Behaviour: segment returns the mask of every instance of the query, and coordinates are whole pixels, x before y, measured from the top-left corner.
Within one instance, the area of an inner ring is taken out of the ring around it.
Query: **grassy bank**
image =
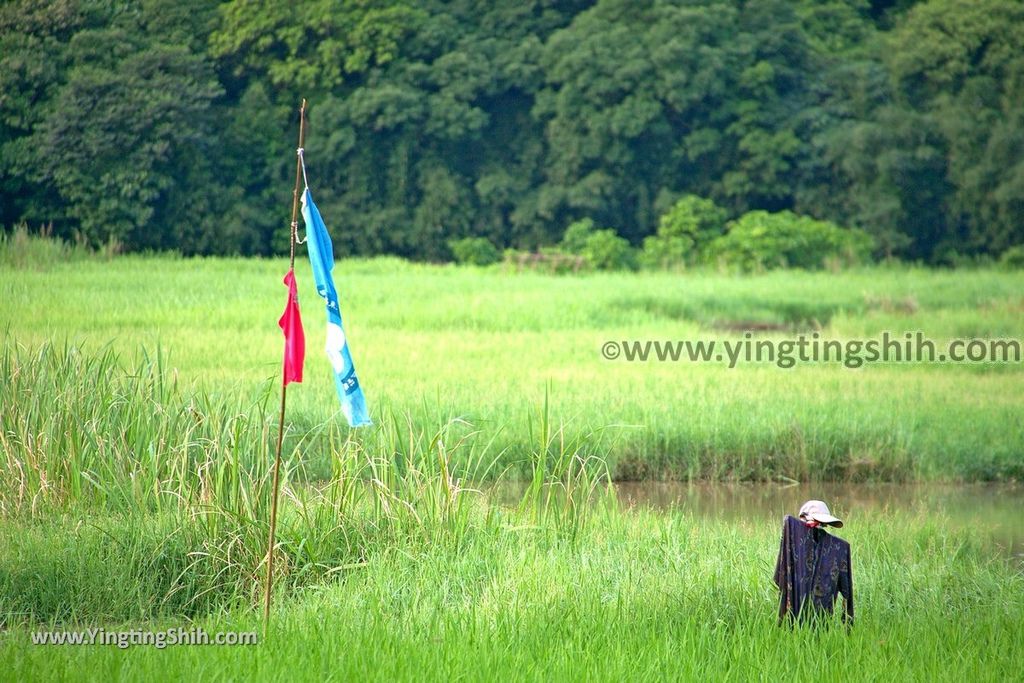
[[[458,418],[474,446],[500,455],[496,468],[529,477],[529,454],[547,396],[549,418],[589,454],[604,458],[617,478],[916,480],[1020,480],[1024,474],[1024,395],[1020,391],[1022,364],[871,364],[856,370],[818,362],[783,370],[770,363],[748,364],[607,361],[600,354],[605,340],[741,339],[743,328],[758,328],[756,339],[781,339],[799,331],[819,330],[824,337],[844,340],[917,330],[940,343],[955,337],[1024,338],[1024,274],[998,271],[935,271],[903,267],[832,273],[777,272],[746,277],[701,273],[598,274],[574,277],[420,265],[382,259],[340,262],[336,272],[357,367],[378,423],[408,422],[425,433]],[[282,346],[276,320],[283,305],[282,263],[247,259],[124,258],[107,261],[50,262],[0,271],[0,318],[7,327],[4,347],[70,340],[92,357],[108,344],[131,369],[141,348],[161,357],[165,377],[241,406],[262,404],[273,394]],[[289,416],[297,433],[307,433],[339,418],[326,362],[318,351],[322,317],[305,262],[298,274],[309,348],[305,383],[289,392]],[[303,464],[313,476],[329,477],[331,463],[320,449],[306,451]]]
[[[674,281],[667,276],[595,277],[586,281],[366,262],[344,278],[409,297],[433,285],[436,296],[405,302],[408,324],[392,306],[354,307],[382,324],[374,333],[355,322],[350,334],[365,385],[377,384],[375,428],[351,433],[331,418],[335,400],[311,353],[307,382],[292,391],[276,566],[278,590],[270,641],[255,647],[33,646],[32,631],[76,629],[258,631],[279,347],[276,266],[257,261],[115,260],[110,263],[0,273],[11,322],[0,355],[0,669],[13,680],[265,679],[706,679],[803,679],[1012,680],[1024,665],[1018,642],[1024,614],[1024,574],[985,539],[929,510],[899,516],[850,510],[842,535],[852,542],[858,618],[853,629],[788,630],[775,625],[777,593],[769,578],[778,546],[778,524],[621,509],[605,487],[612,471],[721,477],[1013,478],[1020,468],[1019,367],[882,366],[853,371],[819,365],[788,372],[773,368],[608,363],[588,343],[634,327],[591,320],[630,287],[651,292]],[[1012,335],[1013,277],[971,273],[956,305],[929,309],[936,328],[968,322],[984,291],[997,292],[983,320]],[[493,300],[478,317],[496,322],[498,300],[511,301],[505,331],[442,324],[451,287],[469,299],[489,286]],[[645,334],[714,335],[714,323],[635,314]],[[946,274],[872,271],[845,275],[845,286],[905,278],[926,292],[941,291]],[[717,279],[722,288],[774,288],[829,284],[810,275],[785,274],[757,281]],[[501,507],[477,490],[476,479],[512,482],[517,494]],[[185,292],[171,282],[186,268],[211,278]],[[872,313],[843,311],[828,324],[862,324]],[[272,312],[267,324],[254,328],[246,317],[258,318],[257,299]],[[587,282],[607,306],[595,309],[578,282]],[[525,299],[539,309],[514,332],[514,313],[527,314]],[[566,316],[539,317],[560,296]],[[317,312],[306,304],[307,330],[316,330]],[[872,443],[877,458],[851,468]],[[613,421],[633,410],[639,427]],[[66,334],[74,343],[31,344]],[[577,355],[541,342],[562,339]],[[197,297],[192,314],[180,297]],[[133,287],[156,298],[148,306]]]
[[[968,535],[944,532],[941,517],[900,519],[860,516],[842,533],[854,546],[857,620],[853,630],[793,631],[775,626],[777,595],[770,577],[778,542],[778,528],[698,520],[674,513],[600,511],[573,540],[548,523],[537,526],[515,511],[493,511],[472,515],[462,533],[424,538],[408,535],[370,549],[360,561],[341,566],[321,583],[279,601],[270,642],[254,647],[87,647],[30,645],[29,629],[103,626],[107,629],[201,627],[207,631],[259,631],[258,610],[225,602],[190,623],[182,598],[166,599],[167,579],[177,568],[165,567],[144,580],[99,562],[101,551],[90,551],[100,572],[75,557],[81,546],[62,547],[55,527],[48,542],[5,526],[0,554],[9,581],[35,575],[18,597],[44,605],[41,585],[78,608],[72,619],[44,618],[0,636],[0,664],[16,680],[54,679],[104,680],[202,677],[210,679],[393,680],[519,678],[533,680],[795,679],[813,677],[848,680],[1011,680],[1024,667],[1018,634],[1024,615],[1024,577],[999,561],[982,559]],[[124,542],[139,530],[106,521],[111,543]]]

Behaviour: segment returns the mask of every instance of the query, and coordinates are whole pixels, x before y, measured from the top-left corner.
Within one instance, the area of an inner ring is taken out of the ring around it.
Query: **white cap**
[[[799,512],[799,517],[810,519],[819,522],[820,524],[833,526],[838,528],[843,526],[843,522],[838,518],[831,514],[828,507],[823,501],[817,500],[811,500],[804,503]]]

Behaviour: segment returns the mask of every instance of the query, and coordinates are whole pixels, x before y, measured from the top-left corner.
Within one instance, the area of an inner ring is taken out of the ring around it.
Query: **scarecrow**
[[[839,593],[844,597],[844,621],[849,628],[854,618],[850,543],[826,532],[827,527],[841,528],[844,522],[831,514],[826,504],[819,500],[810,500],[801,507],[798,519],[788,514],[783,521],[782,539],[774,576],[774,580],[780,591],[779,624],[788,617],[792,622],[805,622],[821,616],[831,615]]]

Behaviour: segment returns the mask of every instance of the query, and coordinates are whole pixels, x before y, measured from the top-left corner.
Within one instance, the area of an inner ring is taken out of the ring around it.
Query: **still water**
[[[835,533],[852,533],[860,519],[868,520],[882,515],[929,522],[955,530],[971,530],[972,538],[997,556],[1008,557],[1024,566],[1024,485],[856,484],[830,483],[785,485],[765,484],[690,484],[683,482],[645,482],[617,482],[614,489],[622,509],[647,508],[657,510],[678,510],[697,517],[741,521],[747,524],[778,525],[785,514],[796,515],[803,502],[812,499],[825,500],[834,515],[844,520],[846,528]],[[515,504],[521,499],[524,485],[503,485],[490,490],[492,499],[502,504]]]
[[[1008,555],[1024,564],[1024,486],[1018,485],[843,484],[829,483],[785,486],[765,484],[753,485],[693,484],[674,482],[625,482],[616,484],[616,492],[622,507],[647,507],[655,509],[678,509],[697,516],[776,523],[786,514],[796,515],[803,502],[810,499],[825,500],[834,515],[843,519],[848,528],[856,524],[859,516],[879,514],[920,518],[932,517],[936,523],[956,529],[969,528],[998,553]]]

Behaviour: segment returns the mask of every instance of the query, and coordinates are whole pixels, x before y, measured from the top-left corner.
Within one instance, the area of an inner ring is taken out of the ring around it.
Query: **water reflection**
[[[778,521],[786,514],[795,514],[803,502],[810,499],[825,500],[834,514],[850,525],[855,524],[858,516],[867,513],[933,516],[942,523],[957,529],[970,527],[1001,550],[1024,563],[1024,486],[1003,485],[857,484],[828,483],[785,486],[766,485],[689,484],[677,482],[623,482],[615,485],[619,501],[626,508],[639,506],[661,509],[675,508],[697,516],[711,516],[728,519]]]
[[[760,484],[689,484],[682,482],[620,482],[615,485],[618,500],[624,509],[644,507],[660,510],[677,509],[695,516],[776,524],[787,514],[796,514],[803,502],[810,499],[824,500],[834,514],[845,521],[851,533],[856,527],[858,517],[877,514],[930,517],[937,523],[958,530],[971,527],[976,538],[1000,553],[1014,558],[1024,565],[1024,485],[849,484],[835,483],[784,485]],[[518,501],[523,493],[519,487],[502,486],[500,490],[491,489],[492,498],[506,504]]]

